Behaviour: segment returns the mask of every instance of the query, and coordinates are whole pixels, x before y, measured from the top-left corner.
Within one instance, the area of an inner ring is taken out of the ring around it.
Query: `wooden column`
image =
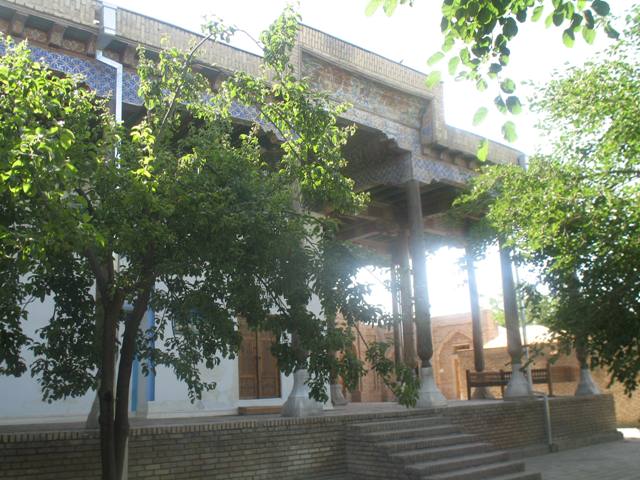
[[[507,333],[508,352],[511,358],[512,370],[511,378],[504,394],[504,399],[514,399],[531,396],[532,392],[531,385],[529,384],[521,370],[523,351],[519,325],[516,292],[513,278],[510,254],[510,249],[500,245],[500,255],[502,279],[505,321]]]
[[[407,184],[408,215],[410,230],[410,249],[413,271],[413,278],[417,347],[421,367],[420,372],[421,386],[417,403],[417,407],[424,407],[441,406],[447,402],[436,386],[431,363],[433,352],[432,338],[427,279],[425,244],[420,185],[417,180],[410,180]]]
[[[409,258],[408,236],[406,231],[399,237],[398,250],[400,289],[401,310],[402,324],[403,352],[403,363],[411,368],[416,368],[416,353],[414,329],[413,304],[413,297],[411,279],[411,272]]]
[[[304,417],[321,415],[323,412],[323,404],[310,397],[310,388],[307,383],[309,377],[308,370],[304,367],[297,367],[293,373],[293,387],[287,399],[283,405],[281,413],[282,417]],[[302,348],[300,339],[297,333],[293,332],[291,335],[291,344],[294,354],[298,359],[298,364],[301,365],[305,364],[309,353]],[[299,214],[303,213],[302,201],[299,184],[295,181],[293,188],[292,206],[294,211]]]
[[[392,305],[393,325],[394,359],[396,365],[402,363],[402,341],[400,295],[398,253],[397,245],[395,245],[391,256],[390,271],[390,285]]]
[[[481,311],[480,308],[473,256],[468,247],[466,249],[466,266],[468,277],[468,282],[472,323],[473,346],[474,354],[474,365],[476,372],[483,372],[485,367],[483,340]],[[471,398],[478,399],[492,399],[493,397],[486,387],[476,387]]]

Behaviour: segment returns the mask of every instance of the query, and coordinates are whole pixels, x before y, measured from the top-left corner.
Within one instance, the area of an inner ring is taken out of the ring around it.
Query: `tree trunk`
[[[115,356],[116,334],[120,307],[113,304],[104,307],[104,325],[102,339],[102,359],[101,378],[99,392],[100,416],[99,416],[102,475],[102,480],[117,480],[115,447],[114,414],[115,399],[114,392]]]
[[[118,371],[115,410],[114,433],[115,461],[117,476],[117,480],[122,480],[125,467],[128,437],[130,428],[128,415],[130,386],[132,366],[136,352],[136,341],[141,321],[147,309],[150,295],[150,288],[147,288],[136,301],[132,312],[125,322],[125,326],[120,355]]]

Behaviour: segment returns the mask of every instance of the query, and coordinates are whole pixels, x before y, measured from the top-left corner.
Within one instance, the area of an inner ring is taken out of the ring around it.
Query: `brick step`
[[[415,449],[411,451],[400,452],[391,454],[390,456],[401,461],[406,464],[423,462],[435,460],[487,452],[493,449],[491,444],[484,442],[469,443],[455,444],[441,447],[420,449]]]
[[[478,440],[478,435],[455,433],[446,435],[429,437],[430,438],[413,438],[400,440],[384,441],[379,442],[375,444],[385,451],[390,452],[407,452],[411,450],[415,450],[470,443]]]
[[[444,434],[459,433],[458,428],[452,425],[439,425],[429,427],[405,429],[365,433],[363,436],[373,441],[410,439],[417,438],[425,438],[446,435]]]
[[[482,466],[499,462],[506,462],[510,459],[508,452],[502,451],[496,451],[492,452],[483,453],[459,456],[433,461],[417,463],[411,465],[407,465],[407,469],[415,474],[425,476],[448,472],[458,472],[473,467]]]
[[[526,475],[532,475],[524,472],[525,467],[523,461],[503,461],[499,462],[474,466],[453,471],[445,472],[437,474],[424,474],[420,477],[424,480],[469,480],[498,479],[503,480],[503,477],[508,480],[510,475],[525,475],[524,480],[529,480]],[[521,480],[519,476],[515,476],[514,479]]]
[[[435,426],[444,424],[449,425],[448,421],[442,417],[438,416],[428,416],[426,417],[416,417],[408,419],[382,421],[378,422],[371,422],[349,425],[353,428],[362,433],[367,433],[381,431],[400,430],[404,429]]]

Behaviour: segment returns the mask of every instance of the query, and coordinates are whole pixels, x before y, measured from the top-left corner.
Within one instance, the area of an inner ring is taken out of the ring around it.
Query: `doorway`
[[[281,397],[280,378],[280,372],[278,368],[276,359],[272,354],[270,349],[275,340],[273,334],[268,332],[250,330],[245,321],[241,320],[238,325],[242,336],[242,342],[239,354],[239,377],[240,389],[239,396],[240,400],[253,399],[276,398]]]

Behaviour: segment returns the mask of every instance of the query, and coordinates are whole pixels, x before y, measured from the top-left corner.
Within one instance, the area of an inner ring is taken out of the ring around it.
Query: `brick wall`
[[[631,396],[625,395],[623,386],[619,383],[609,386],[609,375],[603,369],[597,369],[592,372],[593,379],[598,385],[602,392],[612,394],[615,402],[616,419],[618,426],[635,427],[640,427],[640,392],[636,392]],[[551,370],[552,374],[552,385],[554,396],[573,396],[576,390],[579,371],[579,365],[575,356],[560,355],[552,364]],[[485,370],[509,370],[510,359],[505,348],[485,349]],[[459,352],[461,374],[464,379],[466,369],[473,370],[473,351]],[[545,349],[542,356],[537,357],[533,362],[533,368],[546,368],[550,354],[549,349]],[[547,385],[535,385],[535,390],[548,392]],[[500,389],[496,387],[490,389],[496,398],[500,398]],[[466,382],[464,394],[466,398]],[[568,369],[571,374],[566,376]]]
[[[211,423],[133,428],[130,441],[129,478],[134,479],[215,479],[334,479],[347,471],[346,442],[350,431],[349,424],[374,419],[423,415],[426,411],[411,409],[381,414],[335,415],[305,419],[272,418]],[[76,431],[58,432],[16,433],[0,434],[0,477],[4,480],[47,480],[100,479],[98,438],[96,432]],[[458,406],[442,409],[442,413],[468,433],[477,433],[500,448],[520,448],[545,445],[543,406],[541,401],[527,401]],[[612,396],[604,396],[581,398],[569,397],[551,399],[551,415],[554,435],[561,446],[575,446],[603,435],[615,434],[615,422]],[[356,462],[368,461],[375,452],[364,449],[357,455]]]
[[[452,407],[443,410],[444,414],[455,424],[460,426],[463,431],[480,435],[485,439],[501,449],[523,449],[528,447],[544,445],[546,441],[546,435],[544,415],[544,403],[540,400],[513,402],[499,402],[481,405]],[[550,399],[550,414],[554,443],[564,448],[589,444],[603,435],[608,439],[615,438],[616,426],[613,397],[609,394],[589,397],[559,397]]]
[[[254,421],[133,429],[130,440],[129,461],[129,479],[299,479],[319,479],[346,471],[346,460],[344,439],[345,422],[334,417],[315,419],[280,419],[268,421]],[[24,479],[34,480],[79,479],[87,480],[100,478],[99,442],[96,432],[60,432],[52,433],[9,434],[0,437],[0,476],[3,480]]]

